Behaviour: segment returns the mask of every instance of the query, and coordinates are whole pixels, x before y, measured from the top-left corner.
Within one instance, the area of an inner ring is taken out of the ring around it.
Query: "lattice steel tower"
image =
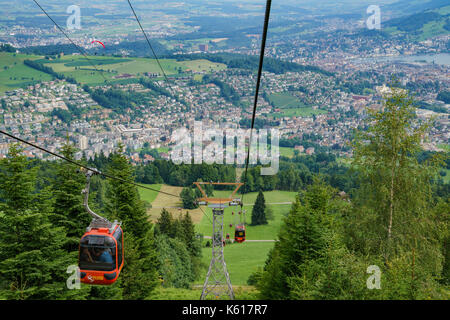
[[[223,254],[223,226],[224,206],[219,204],[220,205],[211,205],[213,213],[213,222],[212,245],[212,256],[209,268],[203,287],[201,298],[201,300],[205,300],[208,296],[212,296],[217,299],[228,296],[230,299],[234,299],[234,294],[227,269]]]
[[[201,295],[201,300],[205,300],[209,295],[216,299],[221,299],[228,296],[229,299],[234,299],[234,294],[224,258],[223,251],[224,246],[223,235],[223,226],[224,210],[227,205],[234,206],[240,205],[240,198],[233,198],[236,193],[243,183],[209,182],[194,182],[204,197],[197,198],[198,204],[208,204],[212,208],[213,214],[212,249],[212,257]],[[228,198],[209,198],[201,186],[206,184],[213,185],[231,185],[236,187]]]

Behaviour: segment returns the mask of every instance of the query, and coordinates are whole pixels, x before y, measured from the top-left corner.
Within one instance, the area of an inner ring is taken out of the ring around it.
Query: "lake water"
[[[438,54],[416,55],[390,56],[384,56],[372,58],[357,58],[356,61],[361,63],[368,62],[374,62],[395,61],[408,62],[412,63],[417,62],[422,62],[426,61],[428,63],[433,63],[450,66],[450,54],[446,53],[440,53]]]

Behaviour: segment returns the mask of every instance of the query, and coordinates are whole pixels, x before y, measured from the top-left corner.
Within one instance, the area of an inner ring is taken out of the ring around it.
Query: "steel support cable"
[[[127,0],[129,5],[142,32],[156,60],[159,67],[160,68],[167,83],[169,83],[168,77],[167,76],[163,69],[157,56],[147,36],[134,9],[130,1],[131,0]]]
[[[32,143],[10,134],[0,129],[0,133],[18,141],[28,145],[66,161],[72,164],[87,170],[94,172],[94,173],[105,177],[111,179],[119,181],[123,183],[134,185],[138,187],[143,188],[154,191],[163,193],[164,194],[180,198],[180,196],[158,190],[130,181],[104,173],[92,168],[86,166],[78,162],[58,154],[37,145]]]
[[[127,180],[114,176],[101,172],[95,169],[89,167],[83,164],[53,152],[37,145],[22,139],[6,132],[0,129],[0,133],[11,138],[20,142],[28,145],[44,152],[66,161],[78,167],[85,169],[109,179],[136,186],[137,187],[153,191],[167,195],[181,199],[182,198],[178,195],[159,190]],[[203,210],[200,206],[199,206],[204,215],[212,222],[210,218]]]
[[[180,195],[176,195],[159,190],[154,189],[149,187],[138,184],[132,181],[128,181],[123,179],[106,174],[94,169],[87,167],[82,164],[60,155],[12,135],[4,131],[0,130],[0,134],[1,133],[11,138],[16,140],[59,158],[68,162],[72,164],[108,178],[149,190],[154,191],[171,196],[176,197],[181,199]],[[96,67],[91,61],[88,57],[84,50],[79,47],[56,22],[36,0],[33,0],[35,3],[43,12],[55,25],[64,35],[89,62],[94,69],[99,72],[106,82],[111,85],[107,78],[103,74],[103,72],[96,68]],[[128,2],[148,43],[167,82],[169,82],[167,77],[150,43],[129,0]],[[199,207],[203,213],[210,221],[212,223],[210,218],[206,214],[201,207]]]
[[[130,7],[141,30],[156,60],[158,65],[162,72],[164,76],[166,83],[171,87],[169,80],[154,50],[146,34],[134,9],[130,1],[131,0],[127,0]],[[202,212],[208,219],[211,223],[212,225],[212,221],[211,219],[201,207],[199,204],[199,207]]]
[[[266,4],[265,17],[264,22],[262,39],[260,53],[258,72],[255,93],[253,110],[252,117],[250,132],[250,137],[247,154],[244,177],[244,182],[243,180],[245,191],[247,191],[246,188],[247,174],[249,162],[250,152],[252,142],[253,132],[255,120],[256,115],[257,103],[259,92],[263,64],[264,54],[266,42],[268,27],[270,16],[271,0],[267,0]],[[245,192],[244,192],[242,196],[241,205],[241,210],[242,212],[243,203]]]
[[[35,0],[33,0],[35,3],[44,13],[55,25],[64,35],[77,49],[88,61],[95,70],[100,73],[103,78],[107,83],[111,85],[111,84],[108,80],[104,75],[102,71],[98,69],[97,68],[91,61],[88,57],[85,51],[80,48],[67,34],[56,22],[55,20],[50,17],[50,16],[40,4]]]

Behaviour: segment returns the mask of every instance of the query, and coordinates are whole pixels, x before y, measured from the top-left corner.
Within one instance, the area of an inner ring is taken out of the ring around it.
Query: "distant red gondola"
[[[235,230],[235,241],[239,243],[241,243],[245,241],[245,225],[243,224],[237,224]]]

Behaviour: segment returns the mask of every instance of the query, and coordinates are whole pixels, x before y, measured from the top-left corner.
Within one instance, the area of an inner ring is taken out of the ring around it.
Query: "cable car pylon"
[[[200,300],[204,300],[211,296],[214,299],[219,299],[228,298],[232,300],[235,298],[223,253],[224,244],[223,231],[223,220],[225,207],[229,206],[235,206],[240,204],[240,198],[233,198],[238,189],[244,184],[242,183],[233,183],[193,182],[199,189],[203,196],[196,200],[211,207],[213,212],[212,235],[212,255],[209,267],[203,287]],[[221,185],[234,185],[236,187],[231,196],[227,198],[209,198],[201,186],[202,184]]]

